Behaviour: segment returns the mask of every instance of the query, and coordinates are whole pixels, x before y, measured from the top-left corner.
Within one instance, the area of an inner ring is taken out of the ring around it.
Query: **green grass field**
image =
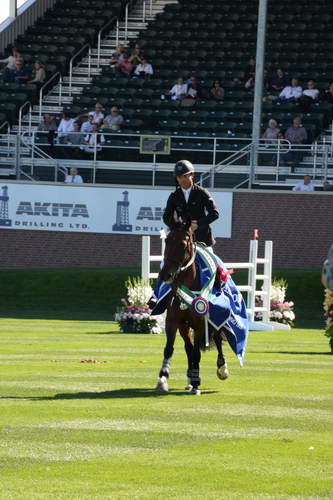
[[[162,357],[164,336],[116,334],[116,325],[106,321],[94,321],[39,319],[46,310],[35,305],[30,318],[13,298],[0,325],[0,500],[21,500],[192,499],[333,499],[333,434],[332,359],[322,330],[306,329],[289,332],[251,333],[244,369],[240,368],[234,354],[225,346],[231,378],[221,383],[215,376],[216,351],[205,353],[202,359],[202,396],[191,396],[185,392],[185,357],[181,340],[177,340],[171,375],[169,395],[158,394],[153,391]],[[21,318],[10,319],[10,312]],[[26,296],[31,308],[31,296]]]

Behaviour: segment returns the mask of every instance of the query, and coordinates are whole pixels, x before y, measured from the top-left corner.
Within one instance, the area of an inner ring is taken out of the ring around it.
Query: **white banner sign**
[[[0,183],[0,229],[46,230],[51,231],[82,232],[111,233],[156,235],[164,226],[162,216],[170,191],[157,189],[105,188],[63,185],[36,185]],[[214,236],[231,238],[232,212],[232,193],[211,192],[221,214],[220,219],[213,224]]]

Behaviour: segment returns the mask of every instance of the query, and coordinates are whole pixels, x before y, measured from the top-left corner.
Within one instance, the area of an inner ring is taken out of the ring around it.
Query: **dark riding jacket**
[[[180,186],[178,186],[174,192],[170,194],[163,216],[163,220],[166,225],[171,228],[174,223],[174,212],[175,213],[184,220],[189,219],[198,221],[198,229],[194,232],[196,240],[205,243],[206,246],[211,246],[215,244],[210,225],[214,221],[219,218],[219,213],[214,201],[209,192],[205,189],[193,183],[188,202],[186,203],[184,195]]]

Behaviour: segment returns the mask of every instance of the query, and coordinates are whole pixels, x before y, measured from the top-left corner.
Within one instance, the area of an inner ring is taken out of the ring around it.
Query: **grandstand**
[[[332,170],[331,104],[324,99],[324,91],[333,79],[330,63],[330,53],[333,41],[329,29],[333,16],[333,7],[328,0],[319,0],[315,3],[303,0],[295,4],[288,1],[269,2],[266,43],[266,82],[270,81],[277,67],[283,67],[288,78],[297,77],[304,87],[309,79],[315,80],[322,97],[305,113],[297,103],[279,101],[265,85],[261,121],[263,133],[269,120],[275,118],[281,131],[286,131],[295,116],[302,115],[302,122],[308,133],[308,144],[300,145],[296,168],[273,162],[277,152],[279,159],[290,145],[283,141],[277,145],[267,147],[267,143],[253,144],[251,140],[254,91],[244,86],[248,63],[256,54],[258,1],[223,0],[198,1],[182,0],[141,0],[128,2],[120,0],[58,0],[3,49],[5,55],[16,45],[29,65],[39,58],[45,65],[47,80],[40,90],[32,84],[1,83],[0,88],[0,144],[1,176],[17,176],[37,180],[61,180],[67,168],[79,165],[86,182],[169,185],[171,165],[182,155],[196,163],[203,182],[218,187],[246,187],[249,176],[249,165],[254,146],[259,155],[255,176],[255,186],[289,188],[299,176],[310,173],[318,184],[333,177]],[[56,145],[50,149],[45,136],[35,133],[43,113],[51,113],[59,122],[63,111],[81,117],[93,109],[100,102],[106,111],[115,104],[125,119],[125,125],[119,132],[106,133],[106,142],[100,154],[95,153],[88,158],[73,159],[68,157],[67,147]],[[111,56],[119,44],[130,50],[138,44],[155,70],[152,79],[127,78],[118,74],[110,65]],[[183,106],[171,99],[160,99],[171,89],[179,75],[188,80],[193,75],[197,76],[201,92],[200,97],[193,106]],[[140,154],[140,139],[142,135],[171,136],[171,155],[154,157]],[[210,89],[217,78],[221,81],[225,92],[224,99],[219,101],[210,98]]]

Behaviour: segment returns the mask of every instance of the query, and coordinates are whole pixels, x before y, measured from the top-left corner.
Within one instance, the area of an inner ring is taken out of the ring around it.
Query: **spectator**
[[[33,79],[27,82],[30,84],[33,83],[40,87],[42,86],[46,78],[46,74],[45,72],[43,63],[41,61],[37,60],[34,64],[34,69],[33,67],[32,75]]]
[[[65,183],[83,183],[83,181],[82,177],[78,174],[78,169],[76,168],[71,168],[69,174],[67,174],[64,180]]]
[[[133,66],[135,69],[138,65],[143,64],[143,62],[144,58],[140,47],[137,45],[136,45],[133,50],[131,55],[128,60]]]
[[[277,68],[276,73],[272,78],[269,85],[270,90],[277,91],[282,91],[284,87],[288,86],[289,79],[286,77],[282,68]]]
[[[128,54],[123,57],[123,59],[119,60],[116,66],[116,68],[121,76],[125,76],[129,78],[132,74],[133,69],[133,65],[129,60]]]
[[[306,142],[308,137],[307,131],[302,125],[300,116],[293,119],[293,125],[286,130],[285,137],[292,145],[299,145]],[[298,162],[302,159],[303,153],[296,148],[294,148],[286,154],[284,158],[291,164],[292,168],[294,168]]]
[[[135,76],[143,78],[151,78],[151,77],[153,74],[153,70],[152,65],[146,60],[148,59],[143,58],[141,63],[140,64],[136,66],[134,73]]]
[[[38,126],[38,131],[41,132],[47,133],[47,139],[50,146],[53,147],[54,143],[54,136],[57,129],[57,126],[56,121],[54,117],[48,113],[47,113],[43,115],[43,119],[42,120]]]
[[[171,89],[168,93],[171,97],[172,100],[180,100],[184,98],[187,94],[187,84],[185,84],[183,79],[184,78],[180,77],[177,80],[177,82]]]
[[[248,80],[251,78],[254,80],[255,78],[256,66],[256,62],[255,58],[251,58],[249,61],[248,65],[245,69],[245,79]]]
[[[320,91],[314,87],[316,87],[314,80],[310,80],[307,84],[307,89],[303,90],[302,96],[300,99],[300,104],[302,112],[306,112],[305,113],[309,112],[311,108],[311,104],[319,99]]]
[[[101,125],[104,119],[104,114],[102,111],[103,107],[100,103],[96,103],[95,107],[95,111],[93,111],[89,112],[88,116],[92,116],[93,117],[92,122],[92,124],[96,124],[99,126]]]
[[[93,120],[94,118],[93,114],[88,114],[87,120],[86,121],[82,123],[80,131],[85,134],[91,132],[92,128]]]
[[[282,132],[279,132],[277,136],[276,145],[279,149],[279,153],[274,154],[272,158],[272,163],[270,163],[274,166],[279,165],[283,165],[287,164],[288,160],[288,154],[290,153],[285,151],[289,149],[289,144],[281,141],[285,138]]]
[[[89,153],[94,153],[96,146],[96,151],[99,152],[102,150],[102,145],[106,144],[105,143],[105,139],[104,135],[99,133],[98,126],[96,123],[93,123],[92,130],[89,134],[87,134],[84,140],[85,146],[82,148],[84,152]]]
[[[78,122],[74,122],[74,128],[73,132],[69,133],[67,137],[66,142],[69,146],[66,150],[67,155],[70,159],[75,157],[80,158],[81,148],[84,142],[84,138],[83,135],[80,130],[80,126]]]
[[[106,116],[106,117],[103,122],[103,127],[102,125],[103,130],[107,130],[108,129],[114,131],[119,131],[124,124],[124,119],[122,115],[119,112],[118,108],[114,105],[110,110],[110,114]]]
[[[309,175],[305,175],[303,180],[297,183],[298,184],[294,186],[292,190],[295,191],[309,192],[313,192],[314,191],[314,187],[312,183],[311,182],[311,178]]]
[[[111,55],[113,56],[118,60],[122,60],[125,56],[125,47],[123,45],[119,45],[118,47],[117,45],[115,52]]]
[[[210,94],[215,100],[220,101],[224,99],[224,95],[225,93],[223,88],[219,80],[215,80],[213,84],[213,86],[210,90]]]
[[[58,127],[58,135],[59,143],[64,144],[67,140],[68,135],[69,133],[74,131],[74,119],[72,119],[68,113],[64,112],[63,117]]]
[[[8,68],[10,70],[15,70],[16,65],[16,61],[19,60],[23,61],[21,53],[20,53],[16,47],[13,47],[12,50],[12,55],[9,55],[7,58],[0,60],[0,63],[7,63],[6,67],[4,68]]]
[[[330,83],[328,87],[325,92],[323,97],[328,103],[333,104],[333,83]]]
[[[270,119],[268,123],[268,129],[267,127],[261,138],[266,139],[265,144],[273,144],[277,142],[278,136],[280,132],[279,128],[277,128],[277,124],[276,120],[272,119]]]
[[[323,191],[332,191],[333,189],[332,183],[331,185],[328,181],[325,181],[323,184]]]
[[[279,99],[286,101],[294,101],[299,99],[302,95],[302,87],[298,85],[298,81],[296,78],[292,78],[291,83],[291,85],[285,87],[279,95]]]
[[[15,64],[15,68],[13,69],[6,68],[3,74],[3,78],[4,82],[9,83],[17,83],[22,84],[27,83],[29,76],[28,78],[28,73],[27,69],[24,65],[22,59],[17,59]]]

